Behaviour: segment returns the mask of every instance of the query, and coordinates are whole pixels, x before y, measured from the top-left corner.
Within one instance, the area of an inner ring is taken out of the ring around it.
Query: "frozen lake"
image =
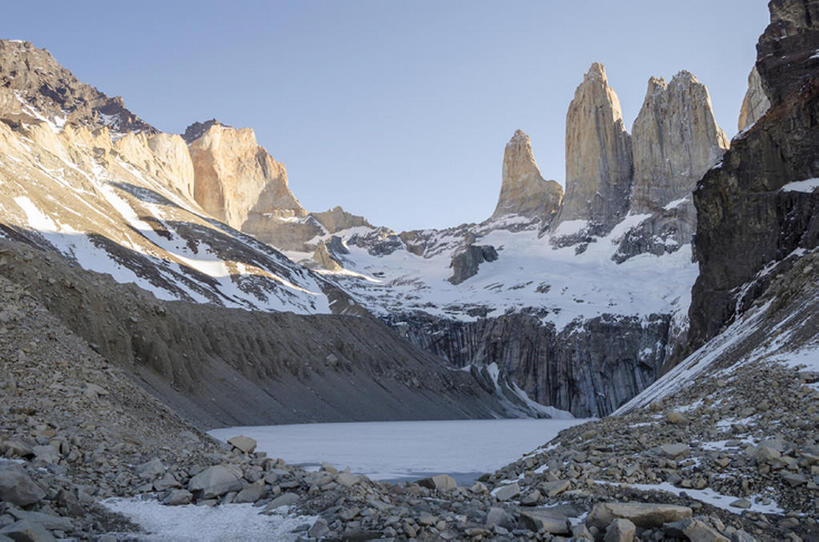
[[[211,435],[223,441],[240,434],[253,438],[258,442],[257,450],[266,452],[270,457],[281,458],[289,463],[311,468],[326,462],[340,469],[349,467],[352,472],[366,475],[374,480],[396,481],[419,478],[441,473],[451,474],[461,485],[472,483],[481,473],[493,471],[545,444],[561,430],[587,421],[583,419],[500,419],[496,420],[465,420],[397,422],[330,423],[223,428],[210,431]]]

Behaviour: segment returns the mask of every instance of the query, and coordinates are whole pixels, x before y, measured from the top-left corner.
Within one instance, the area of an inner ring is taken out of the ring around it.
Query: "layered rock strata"
[[[502,184],[497,206],[491,218],[496,218],[511,214],[540,219],[544,225],[548,225],[554,215],[558,211],[564,191],[558,182],[544,180],[535,161],[529,137],[522,130],[517,130],[505,148],[502,171]]]

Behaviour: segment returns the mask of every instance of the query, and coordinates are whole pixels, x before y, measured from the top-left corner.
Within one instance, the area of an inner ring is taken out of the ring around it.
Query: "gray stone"
[[[47,529],[52,530],[70,531],[73,527],[72,519],[51,514],[34,511],[27,511],[16,509],[10,506],[9,513],[17,520],[25,520],[38,524]]]
[[[522,527],[537,532],[543,530],[551,534],[571,534],[570,521],[564,516],[556,512],[545,509],[536,509],[524,511],[520,513],[520,522]]]
[[[731,533],[731,539],[730,537],[731,542],[756,542],[755,538],[744,530],[738,530]]]
[[[687,445],[679,443],[675,443],[673,444],[664,444],[659,447],[660,452],[668,457],[672,458],[676,458],[682,456],[687,455],[689,451],[689,447]]]
[[[60,459],[60,454],[58,449],[50,445],[43,445],[39,446],[34,446],[33,450],[36,460],[51,464],[57,463]]]
[[[36,523],[26,520],[21,520],[7,526],[0,530],[0,535],[10,538],[16,542],[51,542],[56,540],[50,532],[42,526]]]
[[[239,450],[245,453],[252,453],[256,449],[257,443],[254,439],[241,435],[230,438],[227,441],[230,445]]]
[[[791,487],[796,487],[800,485],[807,484],[808,480],[808,477],[802,474],[796,473],[786,472],[781,473],[781,478],[787,482]]]
[[[45,497],[45,492],[32,480],[21,466],[15,463],[0,463],[0,500],[6,501],[19,506],[27,506],[40,501]]]
[[[748,499],[744,498],[740,498],[730,503],[729,506],[737,508],[745,509],[749,509],[751,507],[751,503]]]
[[[636,532],[636,525],[627,519],[617,518],[612,521],[606,529],[605,533],[604,542],[633,542]]]
[[[337,475],[336,480],[339,484],[345,487],[349,488],[360,482],[360,477],[351,473],[347,471],[343,471]]]
[[[541,493],[537,490],[529,492],[523,496],[520,500],[520,504],[526,506],[536,506],[541,498]]]
[[[571,486],[571,482],[567,480],[557,480],[549,482],[543,482],[537,487],[549,497],[553,497],[567,490]]]
[[[188,485],[188,489],[194,493],[199,492],[199,499],[208,499],[221,496],[231,491],[237,491],[242,489],[242,482],[239,476],[233,471],[222,465],[217,465],[205,469],[191,479]]]
[[[722,535],[717,531],[696,518],[686,518],[686,519],[665,524],[663,528],[666,534],[682,538],[686,538],[691,542],[729,542],[729,539]]]
[[[509,529],[515,528],[516,525],[515,518],[504,509],[499,507],[491,507],[487,515],[485,525],[487,529],[492,529],[497,526]]]
[[[665,523],[677,521],[693,516],[691,508],[677,505],[633,502],[621,503],[612,502],[595,504],[586,521],[587,525],[596,527],[601,530],[605,528],[616,518],[628,519],[638,527],[643,528],[661,527]]]
[[[168,471],[163,477],[158,479],[153,482],[153,488],[158,491],[164,491],[168,489],[175,488],[180,488],[181,486],[174,476]]]
[[[286,506],[290,506],[294,505],[299,502],[300,498],[299,495],[291,492],[287,492],[277,497],[266,506],[264,512],[270,512],[278,508]]]
[[[503,486],[497,488],[492,492],[498,501],[505,501],[514,498],[520,494],[520,486],[516,483],[513,483]]]
[[[193,497],[192,493],[186,490],[182,489],[174,489],[169,492],[162,500],[162,504],[174,506],[175,505],[183,505],[191,503]]]
[[[166,468],[159,458],[155,458],[147,462],[139,465],[135,467],[135,472],[142,478],[148,480],[152,480],[165,472]]]
[[[251,484],[250,484],[239,492],[233,500],[234,503],[252,503],[257,501],[263,496],[265,485],[263,480],[259,480]]]
[[[457,487],[457,483],[451,476],[444,474],[440,474],[432,477],[419,480],[416,482],[421,486],[429,489],[441,491],[449,491]]]
[[[308,531],[308,535],[312,538],[317,539],[327,536],[330,532],[329,526],[326,521],[322,518],[318,518]]]

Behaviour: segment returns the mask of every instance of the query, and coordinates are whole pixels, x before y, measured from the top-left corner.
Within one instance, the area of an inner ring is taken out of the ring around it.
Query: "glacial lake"
[[[471,484],[483,473],[493,471],[544,445],[564,429],[588,421],[583,419],[497,419],[493,420],[466,420],[330,423],[219,428],[208,433],[222,442],[241,434],[255,439],[258,444],[257,450],[266,452],[269,457],[284,459],[288,463],[315,470],[325,461],[340,470],[349,467],[352,472],[365,475],[374,480],[398,482],[444,473],[454,477],[460,485]]]

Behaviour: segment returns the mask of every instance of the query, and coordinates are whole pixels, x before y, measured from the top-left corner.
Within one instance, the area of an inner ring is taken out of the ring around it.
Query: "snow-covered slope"
[[[650,215],[630,215],[606,236],[588,244],[586,250],[578,254],[575,246],[556,248],[550,243],[550,235],[541,236],[538,222],[512,215],[480,224],[440,231],[428,230],[417,233],[425,245],[421,254],[399,236],[378,239],[375,229],[354,228],[335,233],[346,245],[348,254],[334,254],[344,268],[337,271],[321,270],[324,275],[333,279],[373,313],[384,316],[419,311],[436,317],[468,321],[515,312],[531,312],[560,330],[570,324],[606,314],[647,317],[653,314],[687,313],[689,300],[688,293],[696,277],[698,267],[692,262],[690,244],[666,255],[641,254],[620,264],[612,260],[622,236]],[[481,263],[475,275],[458,284],[450,283],[452,258],[470,244],[495,247],[499,256],[496,261]],[[308,263],[311,253],[286,252],[293,260]],[[312,240],[329,242],[332,236],[328,234]],[[394,250],[382,250],[382,245],[393,244]]]
[[[103,128],[94,131],[85,127],[59,126],[42,116],[38,120],[33,114],[23,118],[15,127],[0,122],[0,214],[3,218],[0,235],[52,247],[89,270],[111,274],[118,282],[132,282],[166,300],[183,300],[270,311],[290,311],[300,313],[330,313],[330,301],[322,289],[323,281],[311,272],[293,263],[274,249],[208,217],[178,189],[173,166],[151,149],[152,139],[142,134],[114,134]]]
[[[350,253],[336,255],[345,268],[338,271],[321,271],[326,276],[331,277],[374,313],[385,316],[420,311],[437,317],[472,321],[478,318],[501,316],[510,312],[533,311],[546,323],[552,323],[559,331],[572,322],[586,320],[605,314],[646,316],[662,313],[685,313],[688,309],[688,294],[696,277],[698,267],[691,260],[690,244],[662,257],[644,253],[618,265],[612,259],[620,239],[630,229],[638,225],[647,215],[628,216],[607,236],[590,243],[585,251],[577,255],[575,247],[552,248],[549,235],[539,236],[538,222],[517,223],[518,228],[508,228],[520,217],[510,217],[465,228],[421,232],[426,247],[423,254],[415,254],[400,237],[391,239],[398,247],[389,253],[377,250],[377,243],[367,242],[360,228],[338,232]],[[452,284],[447,279],[452,275],[451,260],[468,244],[493,246],[498,252],[498,260],[480,264],[476,275],[459,284]],[[311,257],[309,253],[287,252],[293,260],[304,261]],[[330,241],[330,234],[314,240]]]

